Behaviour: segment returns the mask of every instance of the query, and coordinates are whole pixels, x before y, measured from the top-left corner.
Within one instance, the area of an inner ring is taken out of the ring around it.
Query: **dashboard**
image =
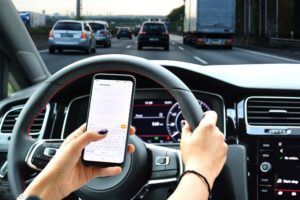
[[[184,118],[182,115],[181,110],[179,105],[170,94],[161,89],[138,89],[136,92],[133,108],[132,121],[131,119],[132,125],[137,129],[136,135],[140,137],[145,143],[174,144],[179,143],[181,130],[180,123]],[[86,112],[88,108],[89,96],[85,95],[86,96],[77,97],[71,101],[68,106],[61,138],[66,138],[69,134],[86,121]],[[194,95],[195,95],[204,112],[206,111],[213,110],[220,114],[217,124],[220,130],[224,133],[225,121],[225,111],[223,99],[218,95],[206,92],[194,91]],[[81,112],[81,115],[76,114]]]
[[[161,64],[178,76],[192,91],[204,111],[213,110],[217,112],[218,116],[217,126],[224,134],[229,145],[243,145],[246,150],[246,167],[242,168],[242,163],[235,163],[237,175],[239,169],[246,172],[246,182],[240,179],[232,180],[228,182],[218,178],[214,191],[214,199],[231,199],[232,192],[243,192],[248,189],[248,195],[250,200],[279,199],[299,199],[300,195],[300,106],[299,90],[300,86],[296,72],[300,67],[290,65],[284,66],[280,65],[264,66],[265,71],[261,70],[261,66],[215,66],[203,67],[177,62],[167,63],[161,60]],[[132,125],[136,127],[138,136],[147,143],[178,148],[180,140],[180,123],[183,118],[180,108],[174,98],[157,84],[146,78],[133,74],[137,80],[137,87],[133,109]],[[81,78],[55,95],[41,114],[30,132],[31,137],[41,139],[61,139],[65,138],[80,125],[86,121],[90,85],[92,76]],[[15,121],[23,106],[36,89],[37,85],[23,92],[21,91],[13,96],[0,102],[0,168],[5,165],[7,151],[11,134]],[[7,175],[1,176],[2,171],[0,169],[0,188],[7,186]],[[283,68],[287,70],[285,75],[291,78],[289,84],[281,77]],[[259,78],[254,81],[252,77],[256,77],[258,71],[260,71]],[[235,174],[234,172],[229,172],[230,176]],[[246,185],[246,189],[239,186]],[[240,154],[232,154],[238,157]]]

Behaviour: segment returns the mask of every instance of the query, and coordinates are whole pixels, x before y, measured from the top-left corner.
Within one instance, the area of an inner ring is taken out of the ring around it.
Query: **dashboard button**
[[[272,168],[271,164],[268,162],[264,162],[260,164],[260,170],[265,173],[269,172]]]
[[[259,189],[259,200],[270,199],[272,195],[272,188],[270,187],[264,187],[260,186]]]

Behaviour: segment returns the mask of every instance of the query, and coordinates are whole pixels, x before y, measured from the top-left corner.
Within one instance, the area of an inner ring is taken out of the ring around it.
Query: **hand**
[[[122,171],[121,167],[94,167],[92,166],[88,167],[83,165],[81,161],[81,153],[85,146],[92,142],[105,138],[106,134],[104,135],[92,132],[85,132],[87,126],[84,124],[70,135],[65,140],[53,158],[45,168],[27,188],[24,193],[26,195],[33,195],[38,196],[42,199],[49,199],[53,200],[58,199],[62,199],[88,182],[96,177],[107,176],[114,176],[120,174]],[[128,152],[132,153],[136,150],[132,144],[128,144]],[[131,135],[135,133],[135,129],[131,126],[130,131]]]
[[[204,117],[197,128],[196,128],[192,134],[190,127],[186,122],[182,130],[182,136],[180,145],[182,156],[183,161],[185,165],[185,170],[194,170],[200,173],[205,176],[208,180],[211,187],[213,186],[213,182],[219,174],[223,167],[225,163],[227,154],[227,145],[224,140],[225,139],[223,134],[216,126],[217,118],[217,114],[213,111],[206,112]]]

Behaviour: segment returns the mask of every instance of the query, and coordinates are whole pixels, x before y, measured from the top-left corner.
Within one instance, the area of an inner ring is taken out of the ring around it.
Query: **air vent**
[[[8,111],[4,116],[1,128],[1,133],[7,134],[11,134],[17,119],[20,113],[22,108],[18,107],[20,108],[15,108]]]
[[[18,106],[20,107],[15,107],[10,110],[7,112],[5,114],[2,121],[0,130],[2,134],[11,134],[15,125],[17,119],[22,109],[22,107]],[[30,134],[34,135],[40,133],[43,127],[46,116],[48,113],[47,111],[49,106],[46,106],[48,107],[39,114],[31,125]]]
[[[257,126],[282,126],[286,127],[295,126],[300,126],[300,99],[294,98],[251,98],[247,100],[246,108],[248,125]]]

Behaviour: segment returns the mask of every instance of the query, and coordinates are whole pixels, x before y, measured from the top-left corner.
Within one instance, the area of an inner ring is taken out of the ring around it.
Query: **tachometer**
[[[180,124],[183,119],[182,113],[180,107],[178,103],[175,103],[170,109],[167,115],[166,122],[166,126],[168,133],[171,137],[173,141],[174,142],[178,143],[180,142],[181,134],[181,128]],[[202,108],[203,112],[205,112],[211,110],[211,108],[204,102],[200,100],[198,100],[198,101]]]

